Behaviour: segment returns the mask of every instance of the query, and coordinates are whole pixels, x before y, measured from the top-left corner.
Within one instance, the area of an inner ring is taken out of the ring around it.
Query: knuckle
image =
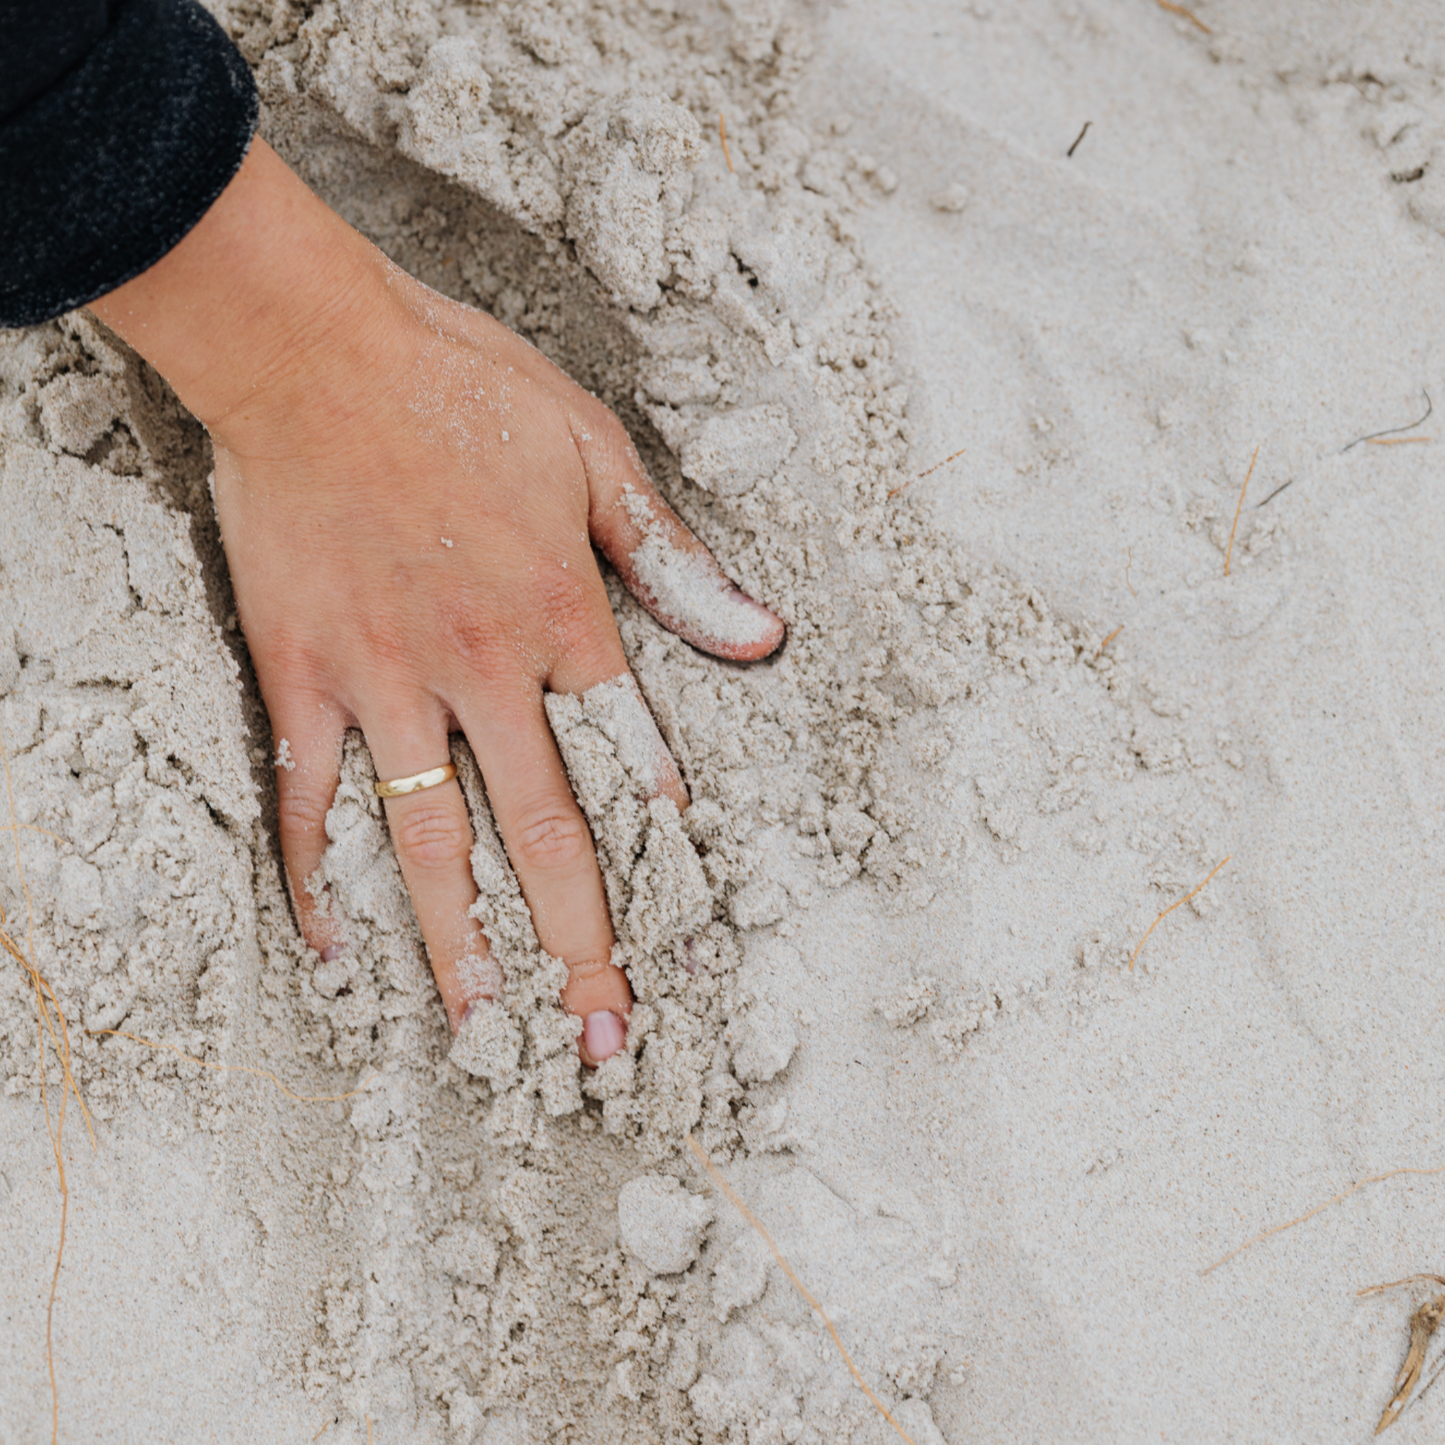
[[[448,648],[470,666],[485,670],[494,665],[497,657],[497,630],[488,620],[464,610],[443,622],[443,636]]]
[[[570,580],[564,572],[561,578],[544,587],[540,601],[550,626],[565,638],[593,630],[596,624],[596,605],[587,588],[579,581]]]
[[[578,815],[558,809],[536,814],[525,820],[517,830],[515,843],[518,867],[542,870],[555,870],[572,867],[589,856],[591,841],[585,822]]]
[[[438,803],[425,802],[416,804],[392,821],[393,840],[398,853],[408,864],[421,869],[438,870],[454,866],[468,859],[472,841],[469,823],[463,811]]]
[[[600,434],[600,439],[611,445],[620,447],[630,444],[630,437],[625,427],[614,411],[600,401],[596,401],[594,414],[588,419]]]
[[[305,788],[283,786],[278,795],[278,825],[283,837],[309,835],[323,829],[330,804],[328,799],[318,793]]]

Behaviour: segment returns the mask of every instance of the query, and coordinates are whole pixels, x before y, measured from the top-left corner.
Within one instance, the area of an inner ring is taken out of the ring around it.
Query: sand
[[[258,70],[264,133],[320,192],[410,271],[516,326],[622,413],[662,489],[738,581],[788,619],[779,659],[751,668],[710,661],[661,629],[613,586],[624,645],[695,802],[647,804],[658,763],[615,699],[551,700],[554,730],[599,844],[617,935],[638,1001],[627,1052],[588,1077],[460,740],[455,751],[478,836],[479,914],[505,973],[500,1008],[453,1047],[354,739],[323,867],[359,948],[324,964],[300,944],[277,873],[271,739],[229,601],[207,490],[205,439],[133,355],[79,314],[0,339],[0,722],[19,834],[1,833],[0,904],[19,938],[28,912],[10,843],[19,837],[39,963],[71,1017],[78,1081],[97,1121],[93,1152],[73,1110],[66,1118],[71,1207],[53,1341],[63,1437],[542,1445],[542,1441],[881,1442],[896,1440],[818,1318],[687,1145],[690,1133],[771,1233],[881,1400],[914,1442],[1366,1439],[1389,1400],[1423,1284],[1360,1299],[1356,1290],[1445,1264],[1445,1173],[1380,1182],[1203,1274],[1215,1260],[1349,1186],[1395,1166],[1445,1166],[1440,1107],[1440,806],[1445,802],[1440,442],[1350,443],[1445,403],[1445,45],[1432,6],[1199,1],[1198,25],[1144,0],[434,6],[427,0],[217,7]],[[0,971],[0,1442],[46,1438],[45,1306],[60,1218],[25,974]],[[254,1075],[220,1072],[114,1036],[117,1027],[205,1062],[270,1069],[301,1095],[357,1093],[303,1105]],[[1393,1426],[1392,1439],[1439,1433],[1436,1393]]]

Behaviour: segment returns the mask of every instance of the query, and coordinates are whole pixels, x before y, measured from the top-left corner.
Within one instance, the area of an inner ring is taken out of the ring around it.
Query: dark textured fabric
[[[22,0],[22,6],[0,6],[0,95],[28,94],[28,99],[0,121],[0,327],[34,324],[96,299],[154,264],[193,228],[239,168],[254,132],[258,105],[254,82],[244,61],[216,22],[193,0],[121,0],[108,6],[109,26],[84,50],[74,26],[94,26],[93,7],[70,0],[55,0],[53,12],[74,25],[47,27],[14,15],[52,0]],[[26,76],[45,77],[45,89],[27,91]]]
[[[0,120],[4,119],[71,69],[104,35],[110,19],[110,0],[0,0]]]

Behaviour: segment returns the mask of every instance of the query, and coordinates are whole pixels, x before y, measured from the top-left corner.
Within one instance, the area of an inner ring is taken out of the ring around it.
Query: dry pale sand
[[[699,800],[690,824],[642,807],[600,714],[552,714],[600,843],[633,981],[652,1032],[583,1091],[548,1019],[551,986],[501,853],[483,839],[475,869],[512,991],[496,1033],[453,1061],[374,809],[363,750],[350,753],[328,875],[368,946],[361,972],[324,978],[294,939],[267,837],[267,735],[236,645],[204,492],[205,449],[144,369],[79,320],[4,340],[0,424],[0,714],[17,788],[21,843],[38,915],[36,956],[78,1024],[125,1028],[220,1064],[259,1063],[307,1094],[363,1089],[345,1104],[295,1105],[252,1076],[205,1073],[115,1040],[76,1040],[99,1146],[66,1116],[70,1220],[54,1325],[62,1439],[124,1440],[541,1441],[876,1442],[899,1438],[857,1389],[823,1327],[683,1143],[691,1130],[822,1302],[866,1379],[914,1442],[1365,1440],[1388,1402],[1425,1284],[1359,1299],[1360,1287],[1445,1267],[1445,1174],[1385,1179],[1204,1273],[1238,1245],[1384,1170],[1445,1167],[1441,813],[1445,800],[1445,436],[1433,416],[1398,445],[1350,444],[1445,403],[1445,42],[1431,4],[1198,2],[1196,23],[1146,0],[542,5],[367,4],[222,6],[262,78],[268,134],[325,194],[424,279],[494,308],[623,407],[660,479],[737,575],[790,617],[784,661],[750,673],[702,662],[621,603],[628,654]],[[51,1424],[43,1329],[60,1200],[37,1086],[33,999],[17,967],[0,997],[6,1088],[0,1111],[0,1442],[43,1440]],[[1445,1399],[1431,1393],[1392,1428],[1399,1441],[1436,1439]],[[0,869],[0,905],[24,919],[16,878]],[[1207,888],[1140,939],[1227,855]]]

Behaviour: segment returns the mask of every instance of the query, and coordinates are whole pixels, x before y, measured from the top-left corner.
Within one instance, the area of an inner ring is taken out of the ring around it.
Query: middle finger
[[[566,1007],[586,1020],[599,1010],[610,1010],[625,1018],[631,1004],[625,976],[608,962],[614,940],[602,879],[588,825],[577,803],[545,715],[540,684],[528,681],[507,692],[491,691],[485,698],[454,708],[477,758],[500,832],[530,910],[540,944],[569,967]]]

